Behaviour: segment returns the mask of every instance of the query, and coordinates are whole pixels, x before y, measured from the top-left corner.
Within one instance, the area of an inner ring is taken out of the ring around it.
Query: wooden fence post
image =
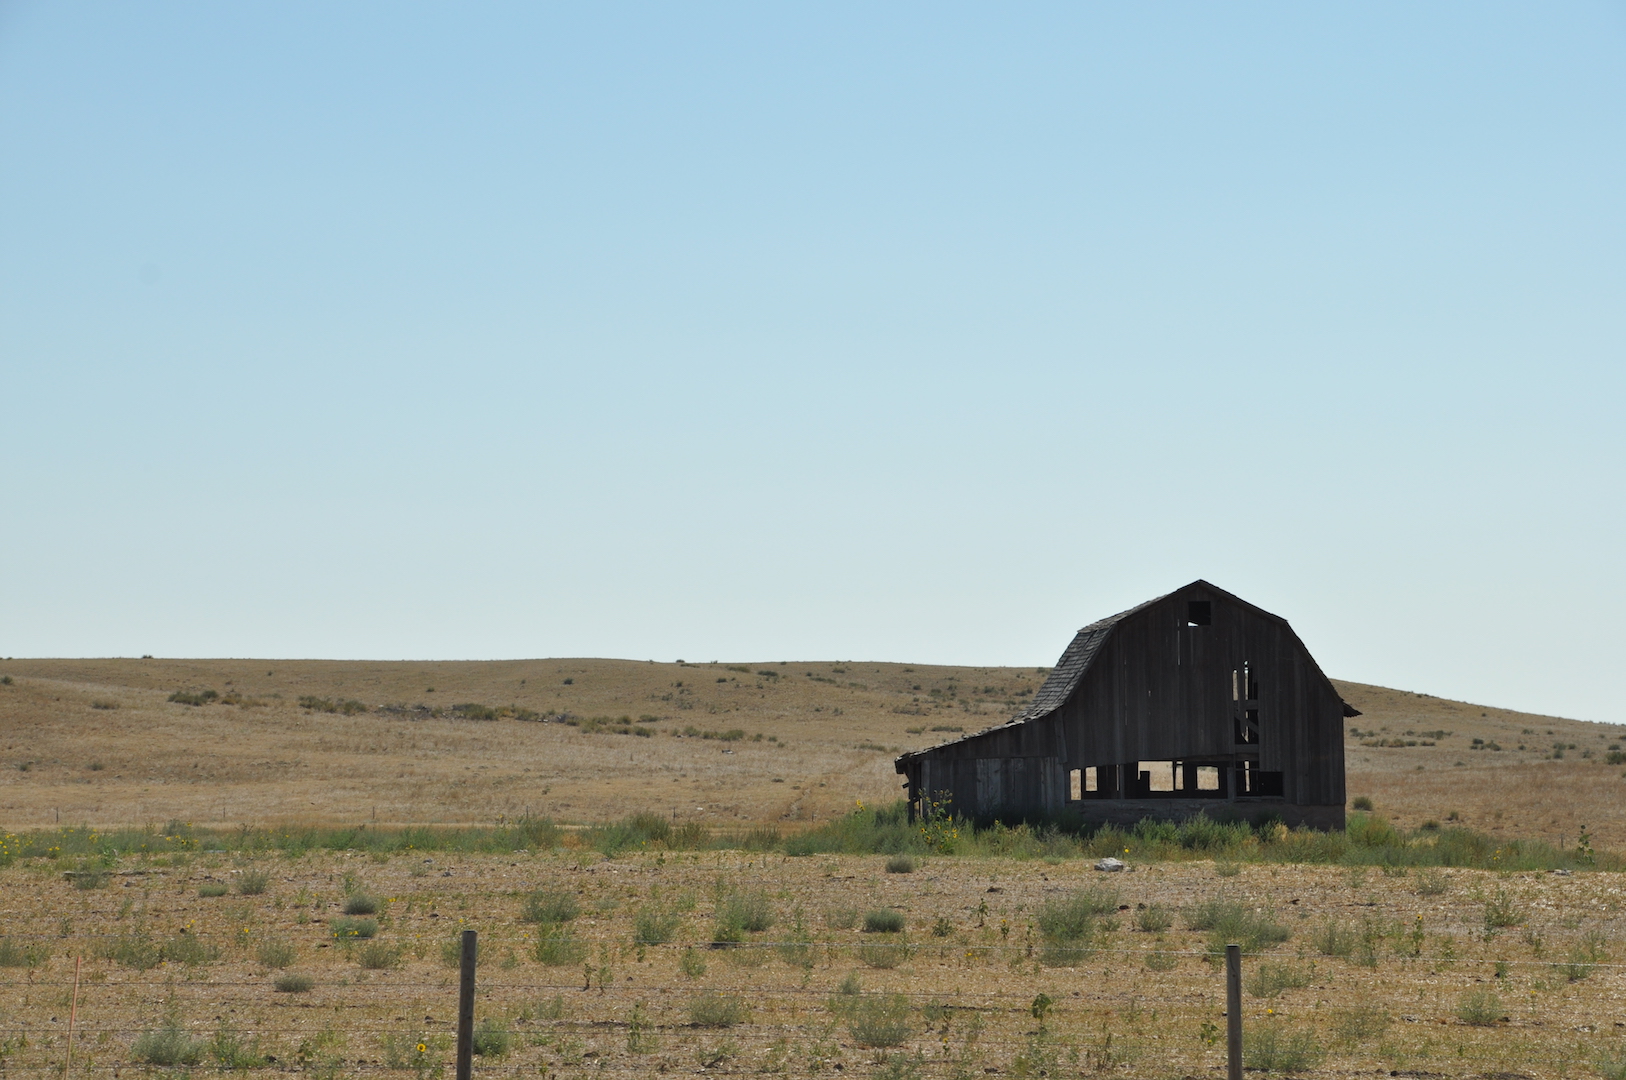
[[[1227,1060],[1228,1080],[1243,1080],[1241,996],[1241,960],[1240,945],[1229,943],[1226,947],[1226,1007],[1227,1029]]]
[[[462,932],[455,1074],[456,1080],[471,1080],[472,1060],[472,1044],[477,943],[476,931],[469,929]]]

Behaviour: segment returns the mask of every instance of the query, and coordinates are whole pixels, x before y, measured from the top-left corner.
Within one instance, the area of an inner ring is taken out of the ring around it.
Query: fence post
[[[477,939],[476,931],[467,928],[461,934],[461,954],[455,1073],[456,1080],[471,1080],[472,1058],[472,1045]]]
[[[1242,1046],[1241,987],[1241,960],[1240,945],[1229,943],[1226,947],[1226,1007],[1227,1029],[1227,1060],[1228,1080],[1243,1080]]]

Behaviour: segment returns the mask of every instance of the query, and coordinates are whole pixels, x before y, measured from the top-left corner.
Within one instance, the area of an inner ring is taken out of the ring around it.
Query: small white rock
[[[1094,869],[1098,871],[1109,872],[1121,872],[1126,868],[1126,864],[1117,858],[1111,857],[1106,857],[1099,861],[1094,865]]]

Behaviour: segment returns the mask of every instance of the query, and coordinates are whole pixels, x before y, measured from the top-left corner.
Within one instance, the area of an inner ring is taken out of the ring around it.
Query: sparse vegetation
[[[707,992],[693,1000],[688,1007],[689,1022],[698,1027],[713,1028],[729,1028],[747,1021],[751,1011],[738,996]]]
[[[1505,1014],[1504,1006],[1499,996],[1492,990],[1481,988],[1467,992],[1458,1000],[1457,1017],[1467,1024],[1477,1026],[1488,1026],[1497,1023]]]
[[[274,989],[280,993],[297,994],[309,992],[315,985],[314,979],[307,974],[286,972],[275,978],[273,982]]]
[[[565,890],[543,889],[534,892],[527,896],[523,904],[520,917],[524,922],[552,924],[565,923],[577,918],[580,912],[579,903],[573,894]]]

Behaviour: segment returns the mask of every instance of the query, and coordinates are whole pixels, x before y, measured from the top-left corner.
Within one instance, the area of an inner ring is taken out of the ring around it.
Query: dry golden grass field
[[[488,822],[530,814],[572,822],[602,821],[639,810],[716,825],[773,823],[790,828],[900,797],[893,755],[1004,721],[1044,680],[1046,668],[963,668],[871,663],[663,664],[608,660],[421,663],[149,660],[17,660],[0,662],[0,742],[0,826],[14,831],[66,824],[121,825],[176,820],[224,826],[278,822]],[[1337,683],[1363,715],[1348,723],[1349,795],[1367,795],[1406,828],[1451,816],[1493,834],[1571,841],[1586,824],[1602,847],[1626,848],[1626,779],[1604,761],[1621,728],[1514,712],[1359,684]],[[539,719],[465,720],[452,707],[467,704],[528,710]],[[299,707],[303,697],[364,709],[349,715]],[[167,701],[178,690],[221,695],[200,707]],[[703,738],[738,731],[743,739]]]
[[[1188,1078],[1223,1075],[1223,983],[1204,953],[1229,938],[1249,945],[1244,1012],[1250,1067],[1286,1076],[1626,1080],[1626,881],[1612,871],[1553,873],[1269,863],[1250,839],[1236,861],[1128,855],[1128,873],[1096,873],[1074,844],[1029,838],[1003,855],[931,856],[889,864],[886,856],[695,850],[653,842],[602,854],[583,831],[541,829],[535,846],[498,853],[408,850],[208,850],[239,825],[483,823],[544,816],[585,825],[648,810],[705,834],[772,825],[785,835],[898,796],[893,753],[1003,720],[1042,682],[1044,670],[857,664],[655,664],[594,660],[430,664],[122,660],[0,662],[0,821],[8,831],[191,822],[225,832],[124,834],[115,851],[96,833],[19,858],[14,837],[0,837],[0,1076],[63,1075],[76,958],[82,958],[73,1076],[303,1075],[337,1077],[448,1075],[456,986],[446,951],[463,926],[481,933],[479,1076],[787,1075],[791,1076]],[[1572,848],[1584,823],[1601,849],[1626,847],[1614,729],[1347,683],[1339,687],[1364,714],[1349,726],[1350,792],[1405,829],[1454,820],[1498,838],[1540,838]]]

